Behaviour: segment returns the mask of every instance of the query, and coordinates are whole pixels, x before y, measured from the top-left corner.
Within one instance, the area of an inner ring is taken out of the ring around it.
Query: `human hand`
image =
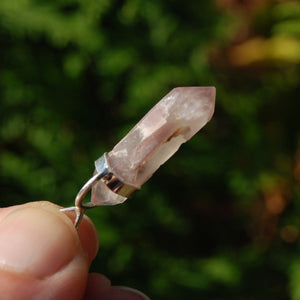
[[[59,212],[59,206],[43,201],[0,209],[0,294],[2,300],[25,300],[29,299],[44,300],[89,300],[93,299],[110,300],[143,300],[148,298],[138,291],[123,287],[112,287],[109,280],[102,274],[88,274],[89,267],[98,250],[98,239],[96,229],[90,220],[85,216],[77,233],[74,227],[72,214]]]

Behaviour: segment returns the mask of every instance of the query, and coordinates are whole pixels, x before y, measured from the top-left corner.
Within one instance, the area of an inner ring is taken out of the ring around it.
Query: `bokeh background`
[[[173,87],[190,85],[217,86],[216,110],[212,121],[190,141],[131,199],[119,206],[98,208],[88,212],[98,229],[102,247],[91,269],[105,274],[117,285],[127,285],[140,289],[154,299],[300,299],[300,103],[300,1],[224,0],[207,1],[75,0],[0,0],[0,141],[1,207],[44,199],[66,206],[72,205],[77,192],[93,172],[93,163],[104,151],[108,151],[153,105]]]

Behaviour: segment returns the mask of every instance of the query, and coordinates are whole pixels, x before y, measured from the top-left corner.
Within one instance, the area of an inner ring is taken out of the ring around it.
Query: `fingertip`
[[[65,222],[62,222],[58,215],[47,209],[42,209],[36,206],[23,205],[11,210],[2,220],[0,224],[0,237],[1,241],[0,248],[0,260],[2,269],[9,269],[14,272],[31,274],[33,277],[42,278],[49,276],[61,269],[78,253],[79,239],[72,232]]]
[[[36,201],[34,202],[30,202],[23,205],[8,208],[9,210],[13,209],[17,209],[25,207],[34,208],[32,207],[43,209],[51,212],[61,218],[61,220],[65,222],[74,236],[78,236],[83,250],[87,255],[89,259],[89,264],[94,259],[98,251],[99,247],[99,239],[97,230],[95,226],[89,217],[85,214],[84,216],[78,230],[75,229],[74,222],[76,216],[74,211],[61,211],[61,207],[51,202],[47,201]]]
[[[78,231],[75,229],[74,224],[75,213],[70,212],[66,213],[61,212],[59,206],[47,201],[38,201],[5,208],[0,210],[0,217],[2,240],[0,249],[2,249],[1,255],[18,255],[19,251],[17,246],[17,239],[23,245],[27,245],[27,248],[23,246],[23,252],[26,248],[31,253],[31,244],[33,249],[39,249],[38,246],[46,245],[46,242],[52,242],[51,251],[45,246],[47,250],[37,254],[42,258],[47,253],[55,253],[54,249],[62,249],[57,257],[60,258],[66,253],[66,257],[63,261],[67,262],[77,253],[86,257],[89,265],[95,257],[99,246],[98,235],[95,227],[90,219],[86,215],[83,219],[80,227]],[[17,260],[11,259],[13,261],[17,264]],[[33,245],[39,240],[36,246]]]
[[[86,289],[86,293],[83,299],[84,300],[98,299],[109,291],[111,287],[111,283],[109,279],[103,275],[98,273],[90,273],[88,276],[87,286]]]
[[[127,287],[119,286],[114,286],[116,287],[111,287],[111,288],[108,293],[103,295],[102,300],[149,300],[151,299],[141,292],[135,289]]]

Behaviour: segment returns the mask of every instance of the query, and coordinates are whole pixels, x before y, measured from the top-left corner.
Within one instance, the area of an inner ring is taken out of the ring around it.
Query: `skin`
[[[94,273],[88,274],[90,265],[97,253],[99,245],[98,236],[95,228],[90,219],[85,216],[81,224],[78,233],[73,226],[74,216],[73,212],[62,213],[59,207],[49,202],[41,201],[0,209],[0,294],[2,300],[40,300],[61,300],[67,299],[78,300],[90,300],[94,299],[107,300],[127,299],[134,300],[148,299],[145,295],[135,290],[124,287],[112,287],[110,281],[103,275]]]

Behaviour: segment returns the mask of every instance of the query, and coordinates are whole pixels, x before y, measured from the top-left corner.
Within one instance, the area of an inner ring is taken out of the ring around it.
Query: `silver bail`
[[[107,205],[115,205],[124,202],[138,189],[134,187],[125,183],[113,173],[109,165],[107,158],[107,154],[105,152],[100,158],[95,161],[96,170],[94,174],[84,185],[80,190],[76,196],[75,201],[75,207],[61,209],[61,211],[75,210],[76,214],[75,224],[75,228],[78,229],[86,209],[92,208],[96,206]],[[91,202],[83,203],[83,199],[90,189],[92,190]]]
[[[100,180],[96,182],[93,186],[92,191],[92,198],[91,200],[93,204],[97,206],[104,205],[114,205],[119,204],[123,202],[133,194],[137,189],[136,187],[130,185],[125,183],[118,177],[114,174],[110,167],[107,156],[107,153],[104,153],[100,158],[95,161],[96,172],[99,174],[99,178]]]

